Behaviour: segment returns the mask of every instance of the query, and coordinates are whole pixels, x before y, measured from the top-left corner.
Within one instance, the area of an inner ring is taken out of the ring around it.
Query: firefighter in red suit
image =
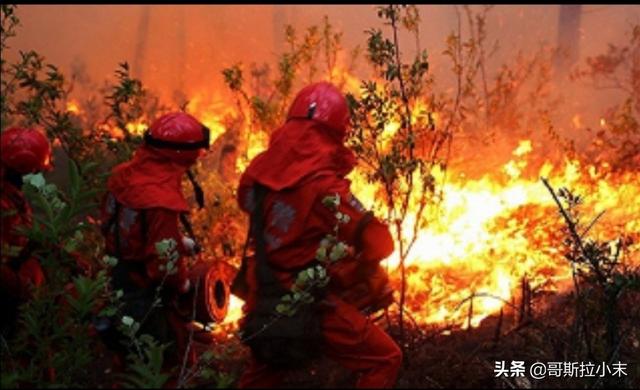
[[[32,288],[41,286],[45,280],[43,270],[37,259],[31,257],[28,248],[28,239],[19,229],[29,229],[32,225],[32,211],[22,192],[22,175],[38,172],[48,168],[50,159],[50,144],[44,135],[36,129],[20,128],[10,128],[1,133],[1,145],[2,151],[0,173],[2,185],[2,192],[0,196],[1,208],[1,257],[2,261],[0,270],[2,302],[2,332],[4,337],[12,333],[14,329],[19,304],[29,298]]]
[[[335,211],[327,208],[322,201],[324,197],[339,195],[341,200],[337,210],[350,217],[349,222],[340,227],[339,239],[357,248],[358,255],[357,262],[362,269],[373,268],[393,251],[393,241],[387,226],[370,216],[350,191],[350,181],[344,177],[355,167],[355,156],[343,145],[349,121],[349,112],[345,96],[331,84],[324,82],[310,85],[301,90],[290,107],[286,123],[272,134],[268,149],[253,160],[241,178],[238,193],[240,207],[251,215],[255,196],[254,185],[258,183],[267,189],[262,208],[265,221],[263,231],[268,263],[281,284],[290,288],[299,270],[312,262],[323,237],[331,233],[336,224]],[[330,284],[324,302],[330,307],[321,316],[322,352],[358,375],[357,387],[393,387],[402,359],[401,349],[387,334],[372,322],[352,303],[345,300],[337,289]],[[248,368],[240,380],[240,387],[274,387],[282,383],[283,372],[257,359],[254,353]],[[248,261],[245,276],[246,312],[250,313],[258,298],[255,262]]]
[[[181,233],[180,223],[189,211],[189,205],[181,190],[182,177],[187,173],[195,187],[197,201],[202,204],[202,193],[188,170],[209,146],[209,129],[193,117],[184,112],[166,114],[156,120],[145,133],[143,144],[136,151],[132,160],[115,167],[107,184],[108,190],[103,207],[103,232],[106,238],[106,252],[119,260],[112,273],[113,289],[123,291],[124,308],[122,315],[130,317],[139,323],[146,317],[139,334],[149,334],[162,343],[172,342],[173,353],[167,355],[173,364],[181,361],[188,339],[186,324],[190,319],[180,316],[174,305],[175,300],[187,293],[191,289],[185,257],[194,254],[194,241]],[[166,275],[165,260],[161,259],[156,250],[156,243],[163,240],[174,240],[179,257],[176,264],[177,273]],[[162,308],[150,310],[156,291],[163,279]],[[106,338],[117,339],[112,325]],[[110,346],[118,349],[117,343]]]

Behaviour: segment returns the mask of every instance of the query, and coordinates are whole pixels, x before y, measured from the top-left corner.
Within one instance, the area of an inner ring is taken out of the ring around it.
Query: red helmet
[[[350,118],[349,110],[345,96],[333,85],[327,82],[320,82],[309,85],[301,90],[295,98],[289,110],[287,117],[287,121],[293,119],[310,119],[321,123],[338,132],[341,137],[344,137]]]
[[[183,112],[175,112],[166,114],[157,119],[144,134],[144,140],[145,144],[151,147],[157,152],[171,159],[171,160],[184,165],[193,165],[201,153],[201,149],[209,149],[209,144],[210,130],[192,116]]]
[[[46,136],[34,128],[25,128],[13,127],[2,132],[1,137],[1,158],[2,164],[9,168],[14,170],[20,174],[26,174],[40,171],[49,167],[51,155],[51,148]]]

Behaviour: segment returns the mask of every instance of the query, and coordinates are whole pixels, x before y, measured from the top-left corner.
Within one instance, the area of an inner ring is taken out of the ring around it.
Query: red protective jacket
[[[162,280],[164,273],[159,267],[167,261],[159,258],[154,244],[164,239],[174,239],[177,244],[177,250],[181,257],[178,261],[178,273],[167,278],[166,283],[179,291],[184,290],[184,284],[186,280],[186,271],[183,256],[187,253],[181,242],[182,237],[178,225],[179,213],[174,211],[160,208],[142,209],[135,209],[127,207],[121,204],[118,211],[118,230],[120,249],[118,250],[116,235],[116,223],[109,224],[106,228],[106,252],[126,262],[134,262],[144,264],[146,275],[135,274],[131,275],[139,287],[146,288]],[[113,193],[108,193],[103,210],[103,217],[105,221],[110,221],[114,218],[116,210],[116,199]]]
[[[297,272],[310,264],[314,259],[321,240],[328,234],[332,233],[336,223],[335,211],[328,208],[322,203],[324,197],[338,195],[341,199],[337,211],[350,217],[349,222],[345,224],[340,224],[338,239],[356,247],[356,230],[367,212],[355,196],[349,191],[349,179],[332,176],[311,177],[298,187],[268,194],[264,201],[263,208],[265,215],[267,252],[268,260],[278,278],[288,287],[294,282]],[[387,227],[377,219],[372,218],[361,233],[358,258],[344,258],[330,269],[330,275],[334,280],[343,269],[351,269],[350,265],[356,262],[378,262],[392,253],[393,242]],[[247,212],[251,209],[252,187],[253,182],[245,176],[241,181],[239,198],[244,200],[241,207]],[[247,303],[252,306],[252,297],[257,291],[257,282],[255,278],[255,262],[248,262],[247,274],[250,291]],[[330,289],[338,286],[331,284]]]
[[[341,199],[337,211],[350,216],[349,222],[340,226],[339,239],[353,246],[358,246],[360,262],[378,262],[393,252],[393,241],[387,227],[375,218],[370,219],[360,236],[356,237],[356,229],[367,212],[359,201],[350,191],[350,181],[344,177],[353,169],[355,162],[352,152],[321,125],[311,121],[292,120],[276,131],[271,138],[269,149],[255,158],[241,178],[238,193],[238,201],[241,208],[250,215],[253,205],[253,185],[258,182],[271,190],[264,201],[263,210],[265,214],[267,253],[270,264],[284,284],[289,287],[299,270],[310,264],[314,259],[321,240],[333,231],[336,221],[336,211],[326,207],[322,202],[325,197],[338,195]],[[254,294],[256,286],[253,269],[256,263],[250,262],[248,266],[248,285]],[[331,269],[335,272],[340,272],[341,265],[351,263],[356,259],[345,259]],[[251,296],[246,303],[251,304]]]
[[[187,272],[183,256],[188,254],[183,245],[179,224],[180,213],[188,211],[188,204],[181,191],[181,179],[188,167],[168,161],[144,146],[137,150],[132,161],[116,166],[108,182],[108,193],[104,201],[102,218],[107,252],[126,262],[133,262],[145,264],[145,275],[131,275],[140,287],[147,287],[161,280],[164,274],[158,267],[167,261],[159,258],[154,244],[165,239],[173,239],[177,245],[176,249],[181,256],[177,265],[178,273],[167,278],[168,285],[180,292],[184,292],[187,281]]]
[[[18,231],[19,228],[29,229],[32,225],[32,211],[21,190],[3,177],[2,182],[2,192],[0,196],[1,228],[1,257],[2,261],[0,271],[3,294],[9,294],[13,299],[22,300],[27,298],[31,286],[41,286],[45,280],[43,271],[38,261],[30,257],[26,251],[28,240],[26,236]]]

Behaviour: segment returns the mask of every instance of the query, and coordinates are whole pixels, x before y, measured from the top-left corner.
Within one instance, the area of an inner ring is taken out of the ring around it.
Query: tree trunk
[[[556,73],[559,76],[565,76],[573,65],[578,61],[580,50],[580,29],[582,5],[560,5],[559,19],[558,24],[558,52],[555,63]]]
[[[185,17],[185,10],[183,7],[179,7],[176,16],[177,20],[176,41],[177,50],[176,67],[176,82],[173,96],[173,100],[176,105],[181,106],[185,104],[187,100],[187,96],[185,90],[186,59],[187,55],[187,43]]]
[[[137,40],[134,55],[134,61],[131,68],[133,76],[139,79],[142,78],[143,74],[147,44],[151,7],[144,4],[141,8],[141,13],[139,27],[138,25]]]
[[[278,55],[282,53],[285,49],[284,45],[285,43],[285,30],[284,28],[287,23],[290,23],[288,15],[289,14],[288,10],[285,5],[274,5],[273,8],[273,44],[274,52]]]

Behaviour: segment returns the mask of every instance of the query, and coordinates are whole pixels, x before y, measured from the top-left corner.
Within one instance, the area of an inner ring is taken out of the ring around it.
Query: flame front
[[[456,326],[477,326],[482,320],[511,302],[525,277],[533,288],[540,287],[556,291],[563,289],[571,280],[571,266],[561,253],[563,224],[552,198],[538,178],[550,176],[553,182],[561,184],[587,197],[584,207],[592,218],[606,209],[605,214],[590,233],[597,238],[610,240],[625,232],[637,241],[640,236],[640,205],[637,201],[640,196],[640,175],[637,171],[618,174],[608,173],[605,167],[583,166],[577,161],[568,160],[560,167],[547,162],[543,163],[537,176],[531,178],[521,177],[533,145],[530,140],[522,140],[513,152],[514,158],[503,166],[503,171],[498,177],[487,175],[477,180],[464,179],[464,175],[454,175],[443,187],[444,196],[443,201],[427,206],[427,225],[418,229],[416,241],[405,261],[407,271],[406,308],[417,324],[444,324]],[[377,189],[368,184],[359,171],[353,174],[353,190],[367,206],[374,206]],[[400,256],[397,249],[386,262],[396,288],[400,288],[399,264]],[[629,254],[636,254],[626,259],[630,264],[639,265],[638,243],[626,249]],[[408,242],[413,231],[415,220],[408,218],[402,227]],[[474,295],[471,316],[469,298]]]
[[[444,183],[440,189],[444,195],[440,201],[428,204],[426,211],[426,224],[418,227],[415,242],[405,261],[406,272],[406,311],[420,325],[477,326],[483,319],[513,302],[525,277],[532,286],[558,291],[571,283],[571,267],[561,252],[563,236],[563,224],[552,198],[538,177],[549,177],[556,186],[565,186],[586,197],[584,208],[590,217],[607,211],[590,232],[596,239],[613,239],[624,233],[636,243],[627,248],[626,259],[630,264],[639,265],[640,233],[640,173],[634,169],[612,172],[607,164],[587,165],[568,159],[558,165],[534,155],[535,142],[523,138],[512,152],[512,159],[503,164],[502,169],[477,179],[466,178],[463,171],[450,171],[445,182],[443,172],[433,172],[437,183]],[[196,98],[190,102],[190,112],[210,128],[212,144],[229,129],[228,118],[235,116],[233,104],[207,103]],[[242,151],[235,162],[236,174],[241,173],[252,159],[268,145],[268,133],[251,130],[250,120],[243,117],[240,121]],[[356,169],[350,176],[353,192],[365,206],[373,208],[379,217],[384,218],[387,213],[378,198],[382,189],[374,184],[368,183],[362,171]],[[242,313],[242,300],[232,296],[227,318],[219,328],[225,336],[236,328]],[[397,250],[385,262],[395,288],[400,290],[399,254]],[[403,226],[404,240],[410,241],[415,222],[410,213]],[[143,132],[148,123],[127,123],[127,130],[137,135]],[[398,125],[391,123],[385,128],[387,143],[398,129]],[[83,112],[74,100],[67,105],[68,111],[78,114]],[[107,131],[116,139],[122,138],[122,131],[112,127]],[[529,167],[531,161],[540,167],[534,174]],[[580,125],[580,115],[575,114],[573,125]],[[433,113],[433,120],[438,124],[438,113]],[[417,207],[418,199],[412,199],[412,207]],[[474,295],[471,313],[469,298]]]
[[[443,172],[432,172],[438,183],[444,183],[442,201],[426,206],[426,225],[418,227],[416,241],[405,261],[407,273],[405,309],[416,323],[465,327],[476,326],[485,318],[514,303],[524,277],[533,288],[539,287],[559,292],[571,284],[571,266],[561,252],[563,237],[563,223],[551,196],[541,182],[539,177],[549,177],[556,186],[563,185],[586,197],[584,208],[591,217],[607,210],[589,234],[598,239],[613,239],[624,233],[633,238],[635,243],[640,241],[640,206],[636,200],[640,197],[640,174],[636,171],[612,173],[606,164],[594,166],[567,159],[561,164],[544,161],[535,152],[534,141],[527,139],[520,140],[512,153],[512,159],[504,163],[501,170],[478,179],[467,179],[463,172],[449,172],[445,182]],[[384,218],[386,214],[378,199],[382,187],[368,183],[362,171],[356,169],[350,176],[353,191],[365,205],[374,209],[379,217]],[[268,143],[267,133],[244,131],[245,152],[236,161],[237,174],[241,173],[253,157],[265,149]],[[222,330],[234,329],[242,314],[242,301],[234,296]],[[395,288],[400,291],[399,254],[397,249],[385,262]],[[200,115],[210,128],[220,129],[219,125],[230,112],[226,110],[217,116],[207,112]],[[637,253],[640,245],[635,244],[627,249],[627,262],[640,266]],[[402,228],[407,242],[414,229],[415,221],[410,213]],[[399,127],[391,122],[384,131],[389,139]],[[540,168],[533,174],[528,166],[535,161]],[[245,119],[242,129],[250,129],[249,122]],[[213,139],[224,131],[219,130],[211,133]],[[471,314],[469,298],[474,295]],[[417,199],[412,199],[412,208],[417,207]]]
[[[592,218],[606,209],[605,214],[590,232],[594,238],[611,240],[625,233],[639,243],[640,235],[640,205],[637,201],[640,197],[640,176],[639,172],[609,173],[606,165],[599,167],[581,165],[578,161],[568,160],[557,166],[545,161],[534,178],[521,176],[533,149],[531,140],[522,140],[513,152],[513,159],[505,164],[498,177],[489,175],[476,180],[465,179],[464,175],[449,174],[452,178],[443,186],[444,197],[441,202],[427,206],[427,224],[418,229],[416,241],[405,261],[407,273],[406,310],[417,323],[465,327],[478,325],[485,318],[513,302],[525,277],[532,288],[540,287],[550,291],[561,291],[570,285],[572,272],[570,265],[561,252],[563,223],[551,196],[538,178],[551,177],[553,182],[564,185],[587,197],[584,207]],[[366,181],[361,171],[357,170],[351,175],[353,191],[366,206],[373,207],[380,189]],[[397,249],[385,262],[395,288],[400,291],[399,254]],[[235,323],[240,318],[242,301],[232,300],[229,315],[225,323]],[[636,244],[627,248],[628,264],[640,265],[640,259],[637,254],[640,245]],[[408,217],[403,226],[407,242],[416,222]],[[377,215],[384,217],[384,209],[377,209]],[[469,298],[474,295],[471,315]],[[439,181],[443,175],[435,174]]]

